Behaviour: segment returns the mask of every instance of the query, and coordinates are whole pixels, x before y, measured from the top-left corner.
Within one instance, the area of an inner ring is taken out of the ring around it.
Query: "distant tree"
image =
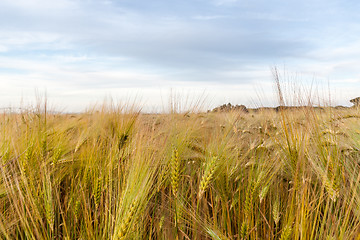
[[[356,97],[358,98],[351,99],[350,102],[354,104],[354,106],[359,107],[360,105],[360,97]]]

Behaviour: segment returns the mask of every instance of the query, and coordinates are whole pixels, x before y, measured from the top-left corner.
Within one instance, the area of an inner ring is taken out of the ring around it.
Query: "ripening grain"
[[[197,113],[143,114],[125,107],[104,106],[101,110],[73,115],[47,113],[41,109],[14,114],[6,113],[0,116],[0,154],[1,158],[0,207],[0,235],[2,239],[356,239],[360,233],[360,112],[356,108],[340,110],[330,108],[318,109],[308,108],[276,112],[271,110],[242,112]]]

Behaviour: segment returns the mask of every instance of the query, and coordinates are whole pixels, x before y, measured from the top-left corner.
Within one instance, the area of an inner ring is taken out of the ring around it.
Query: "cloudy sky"
[[[276,66],[286,73],[285,81],[290,81],[298,87],[317,89],[330,93],[334,104],[348,105],[349,99],[360,95],[360,2],[341,0],[192,0],[59,0],[55,1],[41,0],[0,0],[0,107],[16,106],[21,102],[28,102],[35,99],[35,92],[46,93],[51,104],[65,111],[81,111],[90,105],[103,100],[106,95],[120,101],[138,101],[147,109],[158,109],[168,102],[170,90],[192,97],[205,96],[209,104],[213,106],[227,102],[251,106],[262,105],[276,105],[271,68]]]

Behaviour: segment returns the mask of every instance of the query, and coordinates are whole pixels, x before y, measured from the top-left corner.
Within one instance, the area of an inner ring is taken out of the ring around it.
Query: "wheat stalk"
[[[95,183],[95,185],[93,191],[94,200],[96,208],[97,208],[100,202],[102,190],[101,188],[102,182],[101,178],[99,177]]]
[[[326,175],[324,175],[323,180],[325,187],[326,191],[328,192],[329,196],[332,201],[336,202],[336,201],[339,196],[339,189],[335,181],[331,181]]]
[[[138,201],[136,200],[134,200],[131,204],[127,212],[127,213],[123,218],[120,224],[120,228],[117,235],[118,239],[125,239],[129,229],[131,221],[134,221],[135,212],[136,212],[138,205]]]
[[[247,192],[245,203],[245,216],[248,220],[250,216],[251,215],[251,211],[252,207],[253,199],[257,186],[256,182],[251,182]]]
[[[243,221],[241,226],[240,233],[240,239],[245,239],[248,233],[248,227],[246,223],[246,221]]]
[[[74,212],[75,218],[77,221],[79,217],[80,203],[82,203],[78,200],[76,200],[74,208]]]
[[[63,153],[62,147],[61,149],[59,146],[59,149],[58,147],[54,153],[53,158],[53,163],[56,164],[57,164],[57,163],[60,159]]]
[[[45,192],[44,196],[45,206],[45,213],[46,219],[51,230],[52,232],[54,229],[54,221],[55,217],[54,212],[54,208],[52,196],[52,189],[51,185],[50,176],[47,174],[46,174],[44,182],[44,188]]]
[[[282,240],[287,240],[291,239],[292,228],[291,224],[287,224],[283,230],[282,229],[282,233],[279,239]]]
[[[269,185],[265,185],[267,186],[263,187],[259,194],[259,197],[260,203],[263,201],[267,194],[269,190]]]
[[[215,171],[217,167],[218,158],[214,156],[211,159],[208,163],[206,167],[205,171],[200,182],[199,191],[199,199],[200,199],[207,189],[213,177]]]
[[[274,221],[276,225],[277,225],[280,220],[280,201],[278,197],[277,197],[273,204],[272,212]]]
[[[33,146],[31,143],[30,145],[26,150],[25,154],[24,159],[22,159],[21,165],[21,169],[24,177],[24,181],[29,182],[31,182],[32,181],[30,173],[32,169],[29,166],[29,164],[31,160],[33,152]]]
[[[171,179],[172,191],[174,195],[177,195],[178,188],[180,176],[180,163],[178,151],[176,148],[174,148],[172,153],[171,162]]]
[[[41,148],[41,154],[43,158],[45,158],[47,154],[47,139],[46,134],[41,140],[40,146]]]

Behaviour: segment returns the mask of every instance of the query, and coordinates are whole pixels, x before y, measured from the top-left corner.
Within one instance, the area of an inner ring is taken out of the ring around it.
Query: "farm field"
[[[329,108],[319,109],[307,108],[275,111],[269,110],[244,112],[240,111],[197,113],[142,114],[134,108],[110,105],[105,105],[99,109],[80,114],[50,114],[42,108],[14,113],[5,113],[0,116],[0,154],[1,158],[0,207],[0,239],[357,239],[360,234],[360,111],[355,108],[339,109]]]

